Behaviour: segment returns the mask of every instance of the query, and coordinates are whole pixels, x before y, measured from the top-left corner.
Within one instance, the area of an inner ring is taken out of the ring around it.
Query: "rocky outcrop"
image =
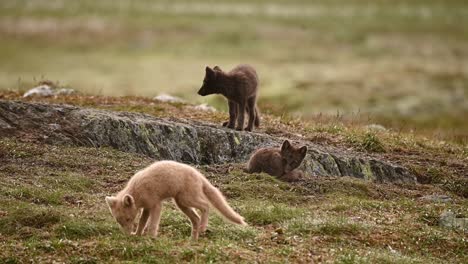
[[[145,114],[110,111],[82,108],[66,105],[58,105],[5,101],[0,101],[0,136],[7,136],[33,137],[42,141],[53,144],[74,144],[97,147],[111,147],[122,151],[138,153],[158,159],[169,159],[194,164],[219,164],[233,162],[237,163],[246,161],[255,149],[268,146],[279,146],[284,139],[258,133],[240,132],[207,123],[188,120],[159,118]],[[332,151],[326,150],[309,142],[299,142],[308,146],[308,153],[300,169],[312,176],[350,176],[378,182],[399,182],[412,183],[416,182],[415,177],[407,169],[379,160],[342,153],[338,150]]]
[[[42,84],[38,86],[31,89],[24,93],[23,97],[31,97],[35,96],[40,97],[48,97],[52,96],[69,95],[76,93],[76,91],[72,89],[68,88],[59,88],[61,89],[54,88],[50,85],[46,84]]]

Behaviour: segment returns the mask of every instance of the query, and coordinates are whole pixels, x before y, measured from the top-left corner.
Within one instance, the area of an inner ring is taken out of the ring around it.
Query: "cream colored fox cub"
[[[208,180],[198,171],[193,167],[173,161],[159,161],[138,172],[130,179],[125,188],[114,197],[107,196],[105,199],[113,216],[121,226],[125,233],[131,234],[141,235],[146,226],[146,232],[153,237],[157,236],[161,213],[162,201],[169,198],[173,198],[180,210],[188,216],[192,224],[192,235],[193,239],[197,239],[200,233],[206,231],[208,223],[208,216],[210,204],[216,209],[228,220],[236,224],[243,225],[247,225],[241,216],[230,207],[221,193],[217,188],[210,184]],[[136,232],[132,233],[133,225],[136,217],[142,208],[142,212]],[[201,213],[201,219],[200,217],[194,209],[199,209]]]

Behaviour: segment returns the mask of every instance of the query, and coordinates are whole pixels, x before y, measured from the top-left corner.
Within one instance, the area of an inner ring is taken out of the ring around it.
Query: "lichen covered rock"
[[[280,146],[284,139],[258,133],[241,132],[202,122],[173,119],[158,118],[146,114],[110,111],[82,108],[65,105],[57,105],[4,101],[0,101],[0,136],[21,136],[28,135],[50,144],[74,144],[97,147],[111,147],[122,151],[138,153],[158,159],[169,159],[194,164],[214,164],[246,162],[253,151],[261,147]],[[331,152],[309,142],[299,142],[308,146],[308,154],[300,168],[311,176],[351,176],[367,180],[379,182],[398,182],[415,183],[416,179],[407,169],[378,160],[341,153],[337,151]]]

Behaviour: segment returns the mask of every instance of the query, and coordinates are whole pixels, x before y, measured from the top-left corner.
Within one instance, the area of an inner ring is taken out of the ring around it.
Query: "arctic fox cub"
[[[237,66],[229,72],[225,72],[216,65],[212,70],[209,66],[205,68],[205,77],[202,86],[198,92],[199,95],[204,96],[212,94],[222,94],[228,99],[229,113],[229,121],[223,123],[223,126],[233,129],[237,120],[237,130],[244,130],[244,125],[245,111],[247,111],[249,117],[248,124],[245,130],[252,131],[254,124],[257,128],[260,124],[260,115],[257,107],[258,83],[259,83],[257,73],[253,67],[245,64],[242,64]]]
[[[301,165],[301,163],[305,157],[307,152],[307,146],[297,147],[292,146],[288,140],[283,141],[282,148],[262,148],[255,151],[251,156],[247,164],[247,171],[251,173],[264,172],[283,180],[288,181],[296,181],[303,177],[303,172],[295,169]]]
[[[208,223],[208,216],[210,204],[216,209],[228,220],[236,224],[243,225],[247,225],[241,216],[230,207],[221,193],[217,188],[210,184],[208,180],[196,169],[187,165],[172,161],[159,161],[138,172],[130,179],[125,188],[114,197],[108,196],[105,199],[113,216],[121,226],[125,233],[131,234],[141,235],[145,227],[148,234],[154,237],[157,236],[162,206],[162,201],[169,198],[173,198],[179,209],[188,216],[192,224],[192,238],[197,239],[200,233],[206,231]],[[132,233],[134,221],[142,208],[142,212],[136,232]],[[200,209],[201,214],[201,218],[194,209]]]

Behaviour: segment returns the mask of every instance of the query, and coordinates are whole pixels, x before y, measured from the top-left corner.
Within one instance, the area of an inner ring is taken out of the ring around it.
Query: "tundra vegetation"
[[[170,93],[198,103],[207,102],[226,111],[226,102],[220,97],[201,97],[196,94],[206,65],[219,65],[223,69],[231,69],[239,63],[248,63],[255,66],[260,78],[259,107],[280,115],[285,112],[314,121],[325,119],[330,115],[336,115],[345,122],[364,123],[376,123],[403,131],[415,130],[432,137],[466,143],[468,124],[465,119],[468,113],[468,27],[468,4],[463,0],[355,0],[307,1],[303,0],[179,1],[84,0],[78,1],[57,0],[49,1],[3,0],[0,4],[0,89],[28,89],[43,78],[89,93],[114,96],[135,95],[152,97],[160,93]]]
[[[225,101],[219,97],[201,97],[196,94],[205,65],[218,65],[227,70],[243,61],[255,65],[260,77],[259,107],[262,111],[262,126],[256,132],[274,136],[301,139],[405,166],[417,176],[418,184],[380,184],[348,177],[319,177],[295,183],[285,183],[263,173],[249,175],[243,171],[244,164],[197,165],[207,178],[224,193],[235,210],[245,217],[249,227],[228,226],[215,214],[211,215],[209,230],[196,242],[190,241],[190,221],[170,203],[165,205],[158,239],[125,236],[119,229],[106,207],[104,196],[117,193],[135,172],[153,162],[152,158],[108,148],[97,148],[69,145],[45,144],[33,136],[11,137],[0,132],[0,263],[48,262],[94,263],[253,262],[422,263],[468,263],[468,236],[465,230],[439,227],[441,213],[451,211],[459,218],[468,218],[468,151],[467,146],[468,80],[468,6],[464,0],[353,0],[307,1],[303,0],[205,1],[131,1],[1,0],[0,8],[0,100],[19,100],[66,104],[117,111],[139,112],[160,117],[193,119],[218,124],[228,119]],[[58,96],[22,98],[22,93],[45,78],[77,90],[78,94]],[[194,104],[208,103],[223,111],[195,111],[191,104],[158,102],[150,98],[164,92],[179,96]],[[422,198],[433,194],[451,197],[443,200]],[[386,129],[374,129],[368,124],[382,124]]]
[[[104,200],[105,195],[118,193],[134,172],[154,162],[150,157],[118,151],[114,149],[45,144],[32,135],[0,138],[0,187],[0,261],[8,263],[20,263],[31,260],[41,262],[63,261],[76,263],[127,262],[238,262],[303,262],[374,263],[378,262],[403,263],[442,262],[463,263],[467,261],[467,232],[460,229],[439,227],[441,213],[451,210],[458,218],[467,217],[468,200],[466,148],[450,143],[443,143],[414,135],[388,131],[370,132],[365,127],[330,124],[318,124],[266,115],[265,127],[258,132],[278,136],[294,137],[297,133],[317,144],[340,147],[359,155],[368,155],[408,167],[418,178],[418,184],[379,184],[349,177],[318,177],[294,183],[284,183],[266,174],[249,174],[244,172],[245,164],[225,164],[197,166],[226,196],[235,210],[245,217],[249,227],[229,226],[213,212],[207,233],[196,242],[190,240],[190,222],[171,202],[165,205],[158,239],[154,240],[148,237],[131,237],[124,235],[110,214]],[[162,117],[181,118],[196,118],[216,124],[227,118],[227,113],[195,112],[190,104],[156,102],[146,98],[73,95],[51,98],[21,98],[21,94],[10,92],[0,94],[1,99],[64,103],[97,108],[140,112]],[[441,201],[421,198],[432,194],[447,195],[452,199]],[[376,145],[381,148],[368,147]]]

